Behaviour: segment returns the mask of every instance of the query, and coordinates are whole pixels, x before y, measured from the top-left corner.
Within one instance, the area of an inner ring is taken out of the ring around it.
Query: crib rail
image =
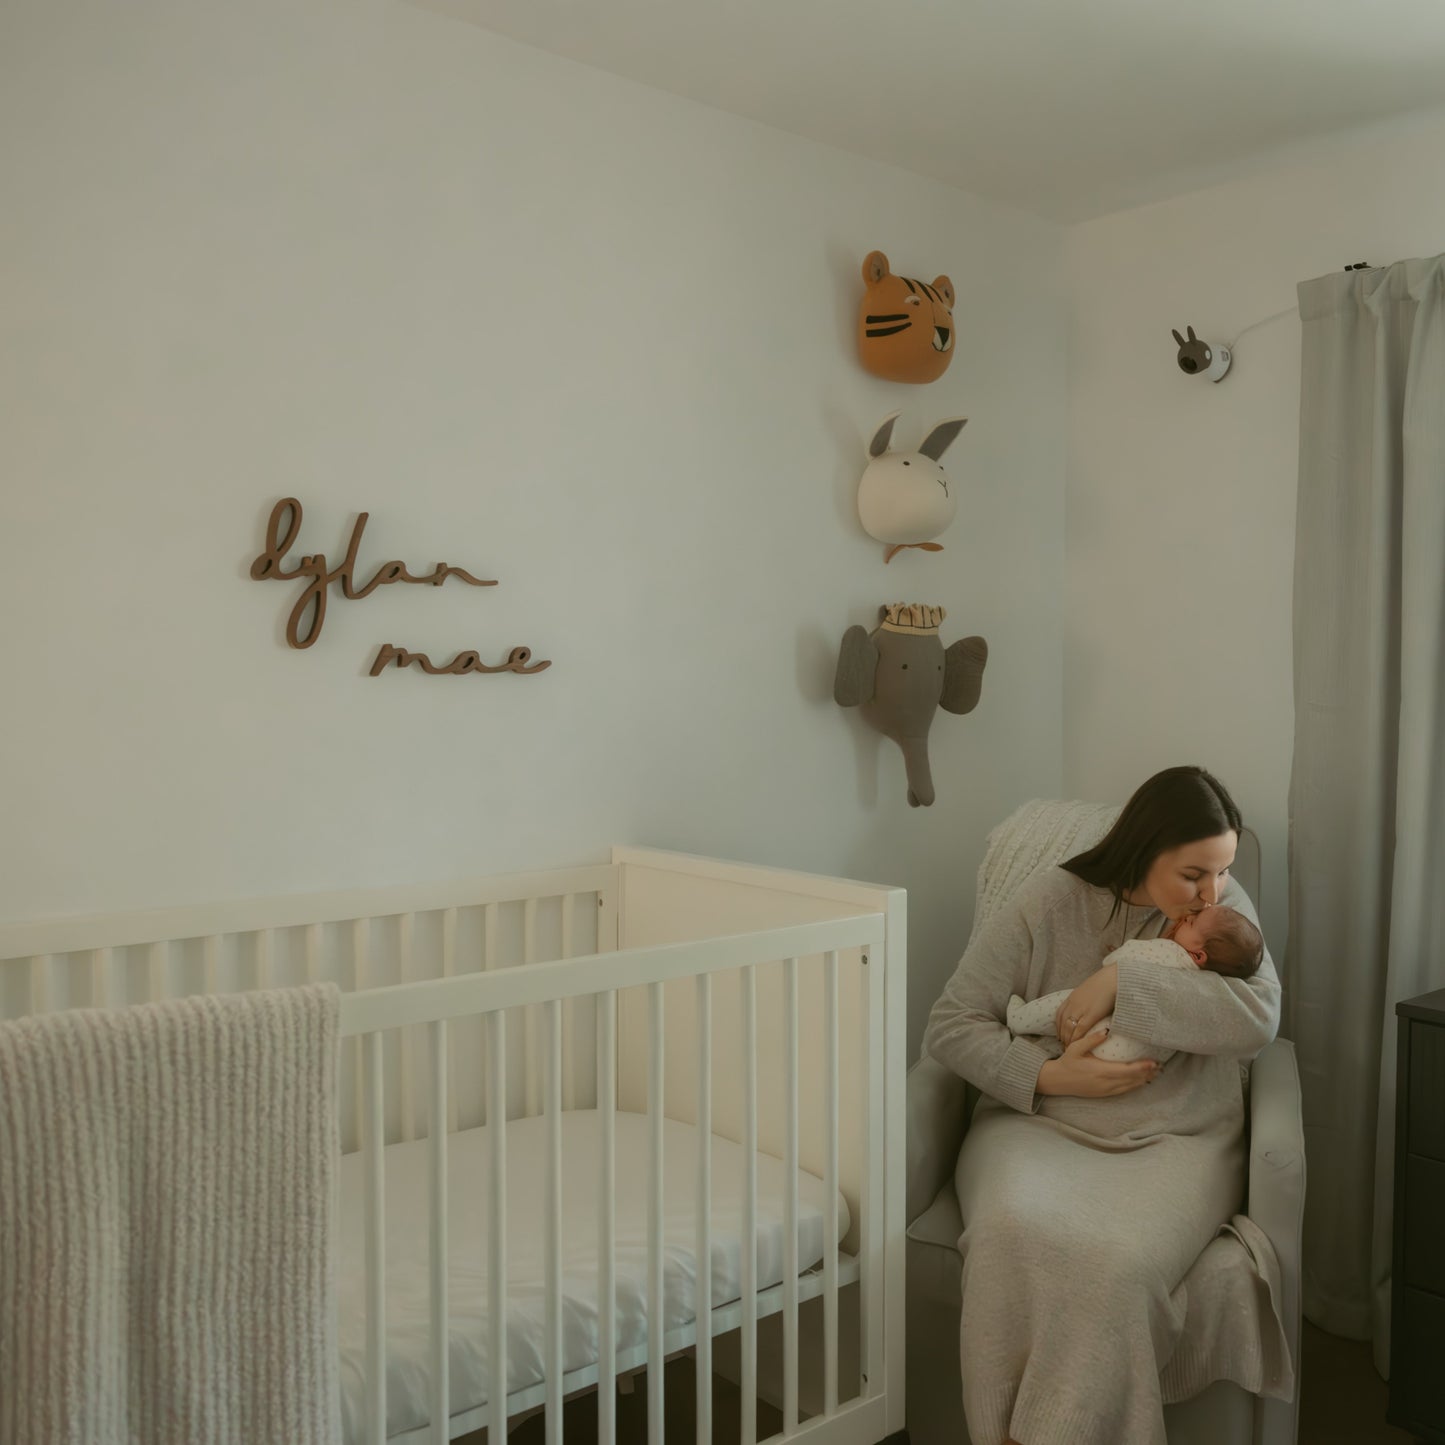
[[[884,915],[870,915],[372,989],[342,998],[340,1033],[361,1039],[366,1059],[365,1157],[367,1365],[366,1445],[387,1441],[385,1314],[382,1034],[391,1029],[424,1025],[434,1048],[427,1110],[433,1122],[446,1118],[445,1025],[474,1014],[486,1018],[492,1091],[505,1089],[508,1012],[542,1008],[542,1113],[546,1121],[545,1246],[544,1380],[508,1393],[507,1111],[489,1108],[489,1379],[486,1405],[455,1416],[450,1410],[446,1250],[449,1135],[443,1126],[430,1129],[430,1427],[401,1438],[438,1441],[486,1425],[490,1439],[504,1439],[509,1419],[542,1404],[548,1445],[561,1443],[563,1398],[597,1385],[598,1441],[615,1445],[615,1386],[620,1375],[646,1367],[649,1445],[662,1445],[665,1360],[683,1349],[697,1350],[697,1440],[712,1445],[712,1337],[738,1330],[742,1355],[742,1445],[755,1445],[758,1396],[757,1339],[761,1319],[782,1315],[782,1436],[792,1439],[825,1427],[866,1445],[888,1433],[884,1357],[885,1156],[882,1108],[859,1113],[869,1184],[862,1201],[861,1246],[856,1259],[840,1254],[835,1207],[824,1208],[824,1259],[806,1274],[799,1269],[799,974],[810,969],[821,972],[824,997],[822,1086],[831,1090],[823,1144],[828,1201],[836,1200],[839,1169],[839,959],[844,950],[861,951],[861,1052],[876,1056],[872,1083],[883,1082],[888,927]],[[693,1052],[699,1140],[710,1138],[712,1083],[712,997],[732,976],[742,1000],[737,1054],[744,1081],[742,1279],[739,1299],[716,1303],[711,1298],[712,1227],[709,1147],[698,1146],[695,1242],[699,1281],[692,1321],[669,1330],[664,1309],[663,1191],[666,1031],[664,989],[688,980],[696,996],[697,1038],[669,1043]],[[615,1103],[606,1082],[614,1069],[618,997],[629,989],[646,992],[648,1026],[647,1337],[645,1345],[619,1351],[616,1339]],[[757,971],[774,964],[782,970],[785,1134],[782,1277],[779,1284],[758,1288]],[[563,1004],[580,998],[596,998],[600,1154],[596,1176],[566,1181],[560,1139]],[[599,1348],[597,1363],[563,1372],[561,1218],[563,1188],[596,1190]],[[799,1307],[813,1298],[823,1302],[822,1404],[811,1420],[800,1413]],[[859,1373],[841,1404],[838,1367],[840,1291],[856,1281],[861,1287]]]
[[[367,1034],[434,1020],[482,1014],[563,999],[590,996],[856,946],[880,945],[884,938],[884,922],[879,916],[827,921],[684,944],[664,945],[467,975],[369,989],[341,998],[341,1035]]]
[[[365,920],[592,891],[612,893],[617,871],[609,864],[439,882],[240,900],[167,909],[11,924],[0,927],[0,960],[44,954],[64,954],[190,939]]]
[[[422,885],[242,901],[99,918],[66,919],[0,927],[0,1018],[72,1007],[110,1007],[200,993],[230,992],[326,981],[348,992],[592,954],[617,947],[618,869],[609,864]],[[401,1030],[387,1039],[388,1063],[384,1110],[386,1142],[404,1142],[424,1135],[425,1045],[416,1030]],[[479,1018],[450,1025],[448,1129],[484,1124],[486,1040]],[[566,1060],[562,1089],[568,1108],[593,1104],[590,1000],[563,1009]],[[526,1012],[521,1047],[512,1051],[506,1097],[508,1112],[540,1112],[541,1054],[537,1008]],[[347,1045],[341,1061],[342,1148],[358,1149],[364,1100],[359,1045]]]

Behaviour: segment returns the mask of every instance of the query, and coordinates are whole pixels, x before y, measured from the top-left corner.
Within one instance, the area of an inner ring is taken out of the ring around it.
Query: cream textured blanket
[[[0,1445],[260,1445],[329,1445],[339,1440],[331,1242],[332,1185],[338,1149],[336,1114],[337,990],[324,986],[198,997],[112,1010],[71,1010],[0,1023]]]

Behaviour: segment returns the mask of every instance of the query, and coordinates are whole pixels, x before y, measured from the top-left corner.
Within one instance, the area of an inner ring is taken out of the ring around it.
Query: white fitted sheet
[[[388,1438],[427,1423],[429,1288],[428,1142],[420,1139],[385,1149],[387,1377]],[[475,1409],[488,1399],[488,1130],[477,1128],[450,1135],[448,1156],[449,1364],[451,1416]],[[544,1373],[546,1121],[534,1117],[507,1122],[508,1393],[541,1382]],[[599,1170],[599,1123],[595,1110],[562,1114],[562,1302],[564,1372],[582,1368],[598,1360],[596,1183]],[[646,1343],[647,1333],[647,1196],[649,1173],[647,1117],[619,1111],[616,1116],[616,1300],[618,1352]],[[361,1442],[364,1424],[365,1300],[362,1154],[344,1156],[340,1169],[339,1328],[344,1439]],[[668,1119],[664,1123],[664,1289],[666,1330],[689,1325],[695,1314],[697,1130]],[[744,1149],[731,1141],[712,1136],[712,1299],[715,1307],[739,1299]],[[782,1281],[784,1164],[759,1153],[757,1279],[759,1290]],[[816,1265],[823,1254],[825,1185],[813,1175],[799,1170],[799,1270]],[[841,1195],[835,1200],[840,1240],[850,1228],[849,1210]]]

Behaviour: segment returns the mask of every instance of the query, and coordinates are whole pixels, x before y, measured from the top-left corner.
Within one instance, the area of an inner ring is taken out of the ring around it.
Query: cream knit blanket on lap
[[[0,1023],[0,1445],[332,1445],[339,1440],[331,1237],[332,1184],[338,1150],[336,1103],[338,992],[329,984],[192,998],[111,1010],[68,1010]]]

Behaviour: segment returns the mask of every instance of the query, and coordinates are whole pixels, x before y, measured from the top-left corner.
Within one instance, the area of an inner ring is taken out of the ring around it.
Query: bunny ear
[[[1191,342],[1195,342],[1197,339],[1192,325],[1187,327],[1188,339]]]
[[[895,411],[887,416],[876,430],[868,447],[869,458],[876,458],[882,455],[889,447],[893,428],[900,411]]]
[[[1181,336],[1177,329],[1173,329],[1171,333],[1173,338],[1179,347],[1183,347],[1185,344],[1185,338]]]
[[[966,424],[968,418],[950,418],[936,424],[919,448],[919,452],[935,461],[939,460],[944,452]]]

